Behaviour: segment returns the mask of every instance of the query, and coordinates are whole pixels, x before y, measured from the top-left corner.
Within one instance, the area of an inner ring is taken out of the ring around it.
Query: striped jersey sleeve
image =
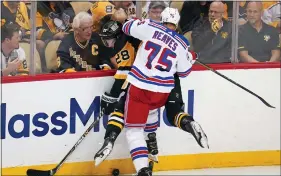
[[[150,38],[153,33],[154,29],[154,28],[149,25],[150,24],[150,20],[149,19],[143,20],[136,19],[132,19],[128,21],[123,25],[122,29],[125,34],[132,36],[140,40],[146,40]]]

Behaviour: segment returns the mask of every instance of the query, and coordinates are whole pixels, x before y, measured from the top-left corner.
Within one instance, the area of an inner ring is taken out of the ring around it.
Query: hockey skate
[[[104,141],[102,148],[96,153],[94,157],[95,165],[96,166],[97,166],[107,158],[111,152],[113,148],[115,140],[116,140],[117,136],[118,135],[114,132],[112,132]]]
[[[199,145],[203,148],[209,148],[207,136],[200,125],[197,122],[186,119],[183,119],[182,121],[184,127],[185,125],[186,131],[187,131],[191,133]]]
[[[139,171],[135,176],[152,176],[152,172],[150,168],[149,167],[145,167],[140,170]]]
[[[150,133],[148,135],[148,140],[146,140],[148,151],[149,155],[148,153],[148,158],[154,162],[158,163],[158,156],[157,158],[158,152],[158,148],[156,138],[156,133],[154,132]]]

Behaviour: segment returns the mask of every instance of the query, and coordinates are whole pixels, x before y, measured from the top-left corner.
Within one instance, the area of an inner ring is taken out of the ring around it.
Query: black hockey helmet
[[[121,23],[120,23],[116,21],[110,20],[107,22],[102,26],[99,34],[101,38],[105,39],[109,39],[118,38],[122,31],[122,27]]]
[[[113,46],[115,42],[119,37],[122,32],[122,24],[116,21],[110,20],[103,24],[103,25],[100,30],[100,32],[99,34],[105,46],[109,47],[113,47],[112,44]]]

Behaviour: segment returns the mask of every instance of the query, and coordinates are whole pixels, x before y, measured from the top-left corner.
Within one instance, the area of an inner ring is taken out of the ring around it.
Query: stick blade
[[[276,107],[269,105],[268,107],[275,109]]]
[[[264,99],[260,97],[258,98],[267,106],[271,108],[275,108],[275,107],[271,105],[266,101]]]
[[[268,103],[265,104],[265,105],[271,108],[275,108],[273,109],[277,108],[273,106]]]
[[[45,171],[33,169],[28,169],[27,172],[27,176],[51,176],[51,170],[47,170]]]

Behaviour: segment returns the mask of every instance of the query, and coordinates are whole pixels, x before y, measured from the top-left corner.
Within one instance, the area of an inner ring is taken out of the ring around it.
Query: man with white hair
[[[61,72],[86,71],[103,69],[108,68],[108,64],[105,68],[102,64],[106,62],[106,61],[102,54],[110,50],[104,46],[98,34],[92,32],[93,28],[93,20],[91,15],[86,12],[80,12],[74,17],[72,26],[74,31],[65,37],[62,41],[57,51],[58,71]]]

